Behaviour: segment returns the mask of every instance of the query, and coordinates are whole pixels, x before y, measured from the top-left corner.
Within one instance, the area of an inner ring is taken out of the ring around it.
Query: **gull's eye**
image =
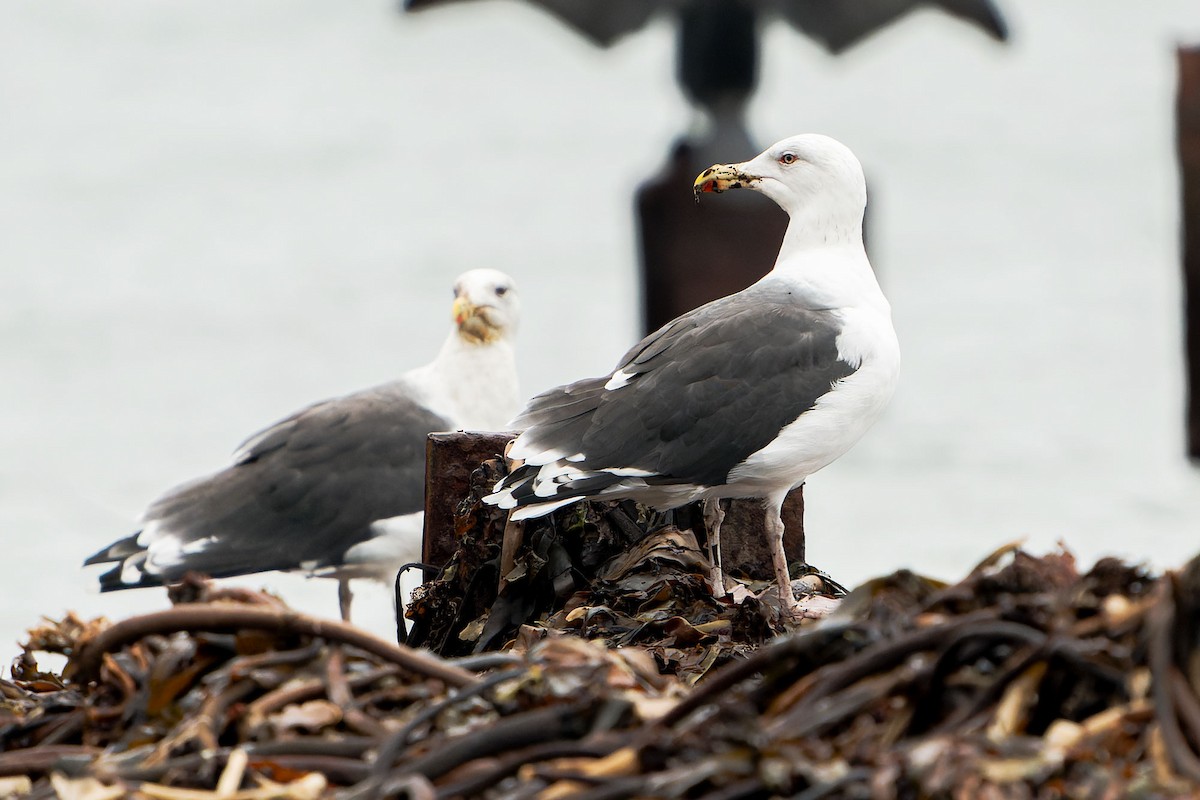
[[[509,290],[507,286],[499,286],[495,288],[495,295],[503,297]]]
[[[778,159],[780,163],[787,165],[791,165],[798,160],[796,155],[792,153],[788,152],[781,155]]]

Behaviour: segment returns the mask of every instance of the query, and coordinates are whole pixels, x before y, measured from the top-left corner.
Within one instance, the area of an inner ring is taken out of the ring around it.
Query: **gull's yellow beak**
[[[452,315],[456,325],[460,327],[475,313],[475,308],[467,298],[460,296],[455,298],[452,307]]]
[[[500,336],[500,332],[493,323],[489,316],[493,309],[487,306],[476,306],[465,297],[460,296],[455,298],[452,307],[452,313],[459,335],[466,341],[478,344],[494,341]]]
[[[739,165],[716,164],[706,169],[694,181],[694,193],[698,199],[700,193],[719,193],[729,189],[743,188],[760,179],[742,172]]]

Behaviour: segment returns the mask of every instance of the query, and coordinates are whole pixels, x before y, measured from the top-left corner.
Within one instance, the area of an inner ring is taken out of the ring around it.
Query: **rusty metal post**
[[[728,193],[716,201],[696,204],[691,185],[699,171],[711,164],[698,160],[689,144],[678,143],[663,173],[639,189],[636,200],[640,242],[640,256],[643,293],[643,323],[647,333],[706,302],[740,291],[762,277],[773,267],[788,221],[788,216],[768,199],[753,193]]]
[[[1183,276],[1184,282],[1184,311],[1187,375],[1186,422],[1188,455],[1195,460],[1200,460],[1200,47],[1179,47],[1178,51],[1177,142],[1180,165]]]
[[[471,473],[488,459],[499,458],[515,433],[471,432],[429,434],[427,446],[424,535],[422,560],[434,568],[441,568],[453,554],[457,545],[454,521],[455,508],[469,494]],[[728,501],[726,518],[722,528],[722,547],[725,566],[732,573],[767,580],[773,579],[768,537],[765,532],[765,512],[761,501],[753,499]],[[784,543],[789,562],[805,561],[802,487],[793,491],[785,501],[782,515],[786,530]],[[697,507],[695,517],[698,521],[702,515]],[[427,573],[426,581],[435,576]]]
[[[424,580],[435,578],[437,568],[446,563],[453,554],[456,548],[454,518],[456,506],[469,494],[471,473],[485,460],[502,456],[506,444],[518,434],[510,432],[447,432],[428,435],[426,453],[425,506],[422,555],[422,561],[435,571],[426,570]]]
[[[736,499],[729,502],[721,532],[722,558],[724,569],[731,574],[741,573],[760,580],[772,580],[774,576],[769,539],[766,533],[765,510],[761,501],[754,499]],[[805,563],[805,546],[803,485],[792,491],[785,500],[781,515],[785,526],[784,547],[789,563]]]

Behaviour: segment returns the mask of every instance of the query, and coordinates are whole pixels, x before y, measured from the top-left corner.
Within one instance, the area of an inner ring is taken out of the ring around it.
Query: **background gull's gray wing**
[[[86,563],[123,562],[100,577],[102,591],[152,585],[179,579],[187,570],[223,577],[261,571],[319,567],[340,563],[347,549],[370,538],[373,521],[423,511],[424,456],[427,433],[448,428],[449,422],[413,401],[402,384],[390,384],[310,406],[252,437],[239,449],[234,466],[175,488],[153,503],[143,517],[143,530],[93,555]],[[154,567],[155,549],[170,540],[158,572],[141,569],[137,583],[122,575],[126,559],[145,558],[146,547]]]

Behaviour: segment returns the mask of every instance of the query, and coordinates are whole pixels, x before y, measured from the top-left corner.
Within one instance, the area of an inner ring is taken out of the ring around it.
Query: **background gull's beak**
[[[500,332],[493,323],[489,315],[491,310],[489,306],[478,306],[472,303],[465,297],[460,296],[455,298],[452,308],[452,314],[460,336],[469,342],[476,343],[492,342],[499,338]]]
[[[455,298],[452,307],[452,314],[456,325],[461,327],[467,319],[474,315],[475,308],[466,297],[459,296]]]

